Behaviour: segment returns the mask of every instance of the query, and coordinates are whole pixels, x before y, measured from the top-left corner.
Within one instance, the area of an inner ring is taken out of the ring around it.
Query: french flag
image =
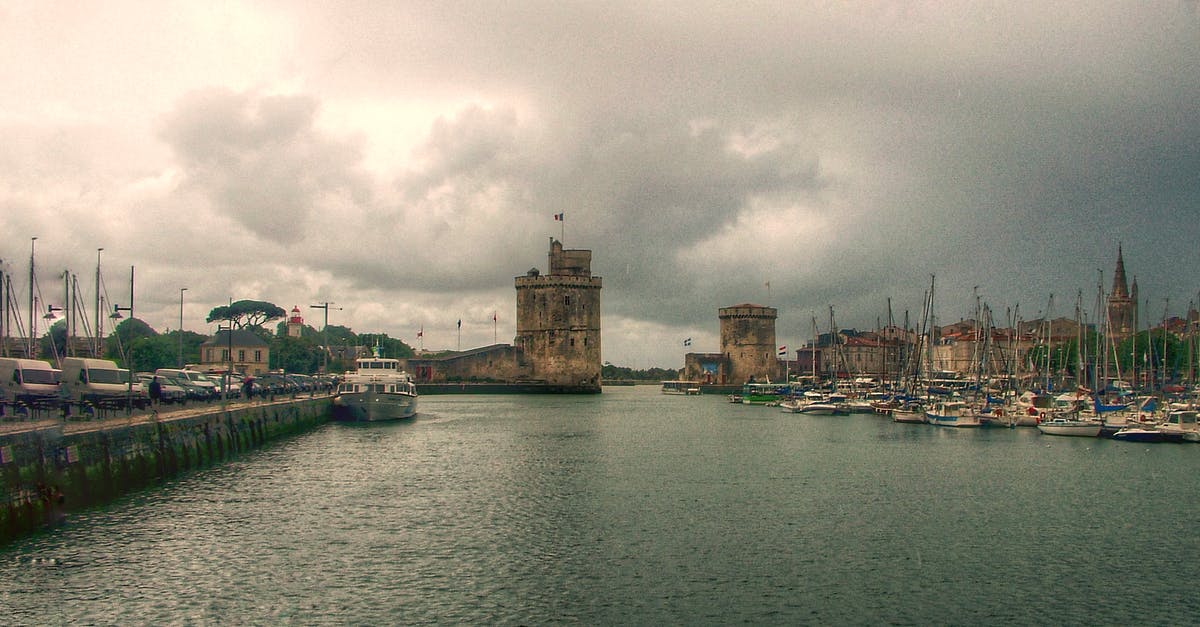
[[[560,212],[561,213],[554,214],[554,220],[557,221],[564,221],[564,213]]]

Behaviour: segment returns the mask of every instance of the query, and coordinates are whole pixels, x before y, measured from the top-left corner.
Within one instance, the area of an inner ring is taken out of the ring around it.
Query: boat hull
[[[1182,434],[1176,434],[1152,429],[1126,428],[1112,435],[1112,439],[1124,441],[1153,443],[1164,442],[1184,442]]]
[[[963,428],[972,428],[981,426],[981,422],[977,417],[960,415],[956,416],[952,415],[943,415],[930,412],[926,412],[925,417],[925,421],[929,424],[939,426]]]
[[[813,415],[835,415],[842,416],[851,413],[847,407],[841,405],[824,403],[810,403],[799,410],[798,413]]]
[[[1065,436],[1088,437],[1097,437],[1101,434],[1102,425],[1098,423],[1057,423],[1051,420],[1050,422],[1042,423],[1036,427],[1043,433],[1049,435]]]
[[[336,420],[354,422],[374,422],[412,419],[417,414],[417,395],[397,393],[361,392],[359,393],[344,393],[335,397],[333,403],[334,410],[333,415]]]

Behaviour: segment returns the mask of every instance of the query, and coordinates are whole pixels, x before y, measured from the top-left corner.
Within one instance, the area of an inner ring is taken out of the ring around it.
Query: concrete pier
[[[4,424],[0,432],[0,545],[62,519],[71,511],[106,503],[124,494],[190,469],[204,467],[283,436],[301,433],[329,420],[331,403],[328,395],[277,401],[242,402],[165,412],[112,417],[104,420],[74,422],[57,419]]]

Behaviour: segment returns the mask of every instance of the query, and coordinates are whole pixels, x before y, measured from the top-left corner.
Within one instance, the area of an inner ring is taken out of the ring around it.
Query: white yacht
[[[417,390],[411,376],[400,368],[400,360],[375,356],[357,359],[355,371],[346,373],[333,400],[335,419],[351,421],[379,421],[407,419],[415,416],[417,409]]]

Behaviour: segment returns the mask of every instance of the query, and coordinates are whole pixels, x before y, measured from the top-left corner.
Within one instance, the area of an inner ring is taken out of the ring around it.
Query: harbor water
[[[0,548],[0,613],[8,624],[879,624],[1192,624],[1200,614],[1200,444],[1143,444],[1041,435],[1036,429],[955,429],[903,424],[876,415],[808,416],[728,403],[719,396],[666,396],[650,386],[606,388],[600,396],[423,396],[417,419],[397,424],[331,424],[124,498],[103,508],[73,513],[65,524]]]

